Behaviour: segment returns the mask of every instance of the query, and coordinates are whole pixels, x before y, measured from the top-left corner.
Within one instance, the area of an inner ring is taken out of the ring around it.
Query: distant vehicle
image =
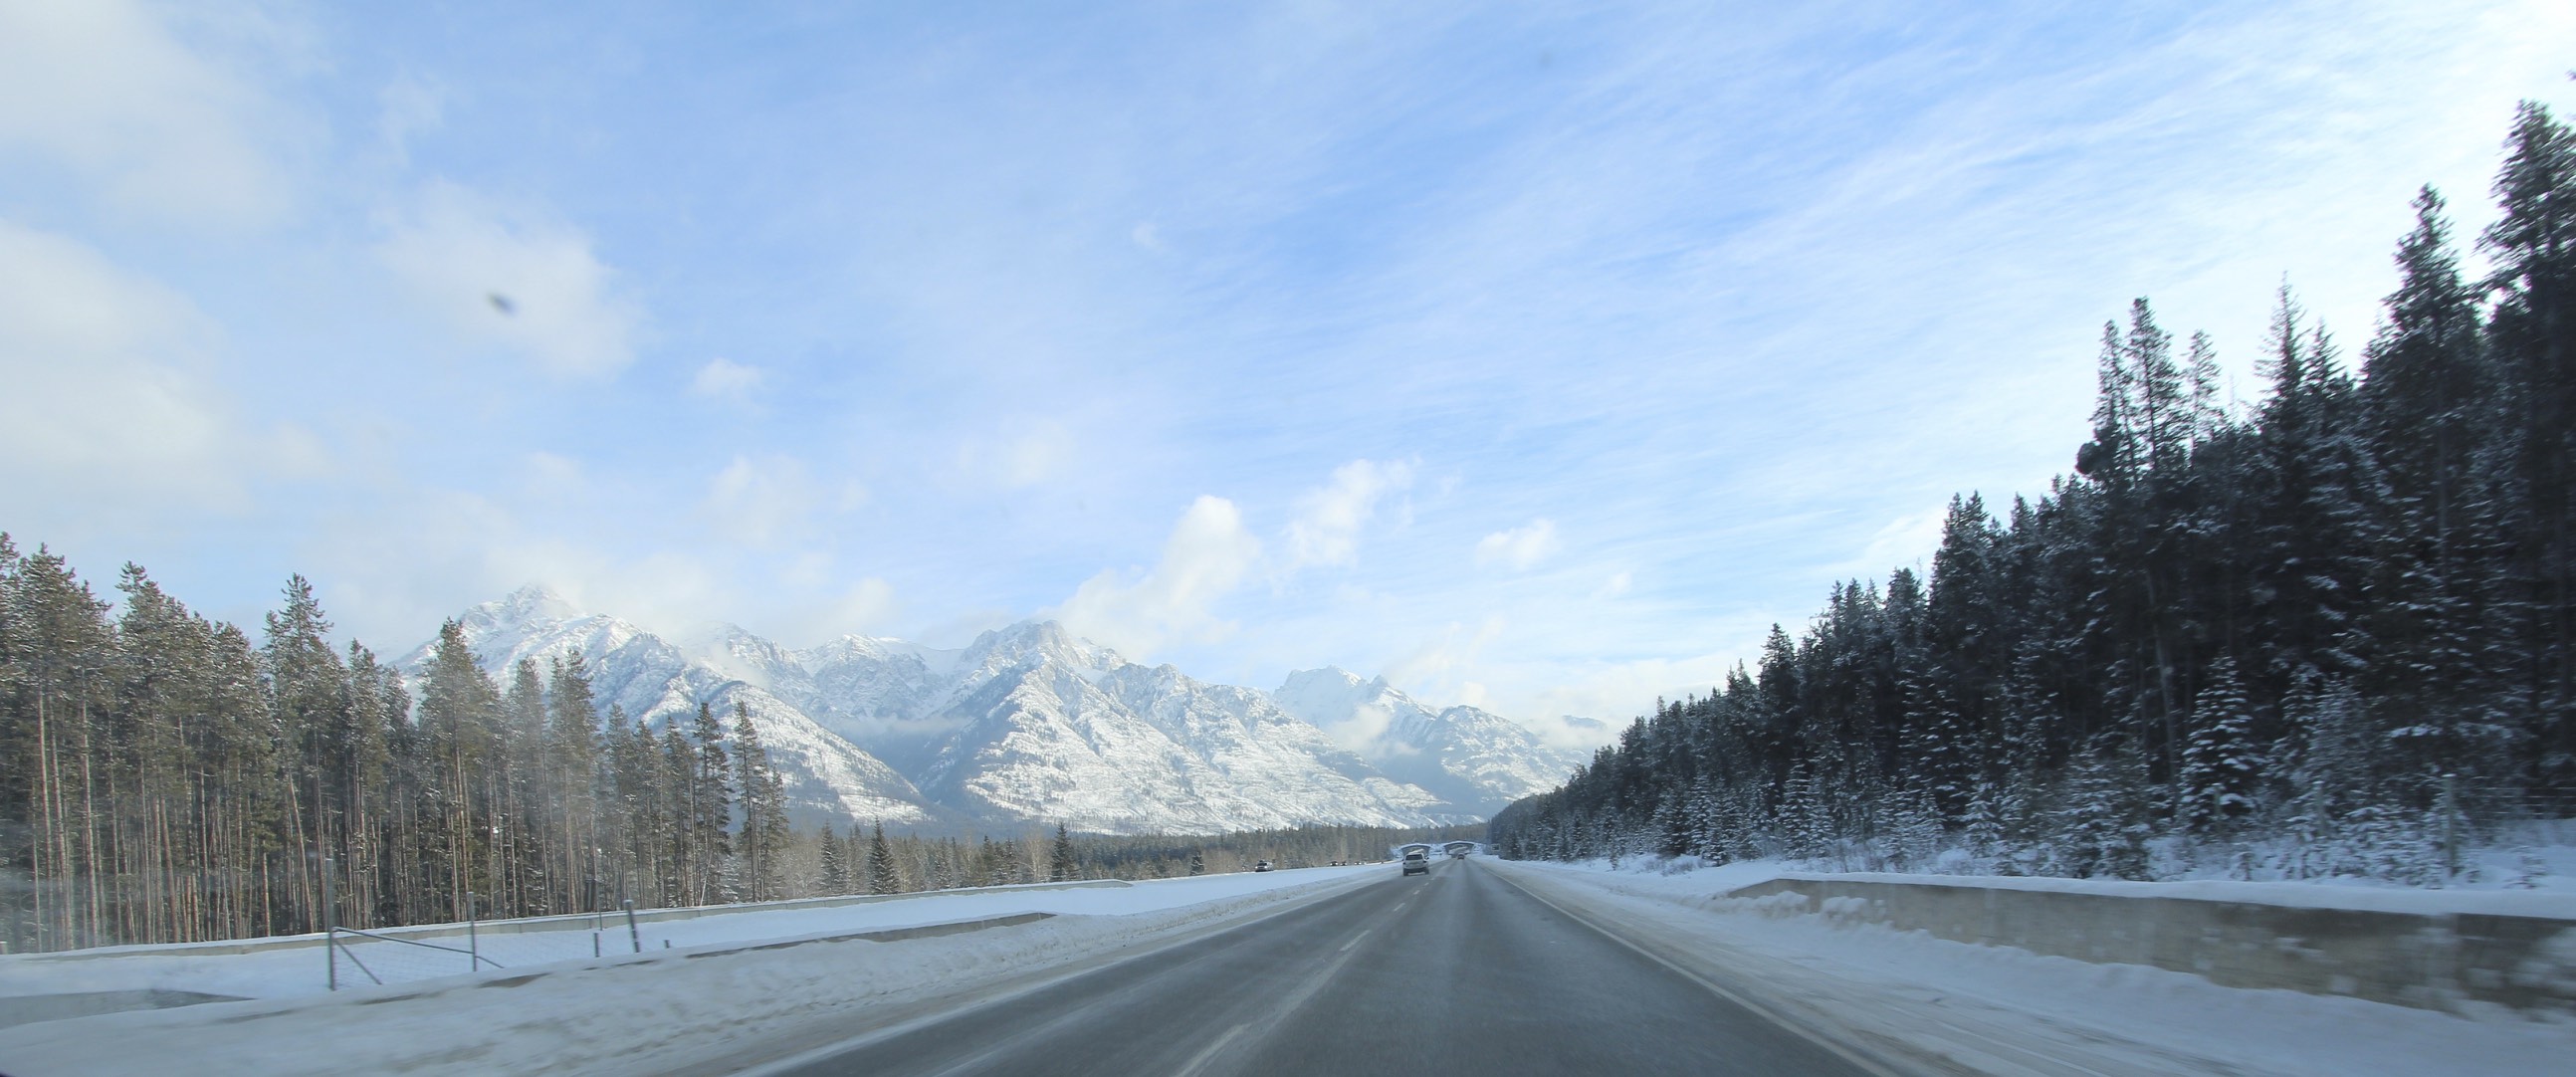
[[[1403,862],[1403,874],[1408,876],[1415,874],[1426,874],[1430,871],[1427,857],[1422,851],[1411,851],[1406,853]]]
[[[1257,861],[1253,870],[1256,872],[1268,872],[1275,869],[1271,861],[1265,859]]]
[[[1467,855],[1466,850],[1460,849],[1458,850],[1453,850],[1448,854],[1453,859],[1464,859]]]

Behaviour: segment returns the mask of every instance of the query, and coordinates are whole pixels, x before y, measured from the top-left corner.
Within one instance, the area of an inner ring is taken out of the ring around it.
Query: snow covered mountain
[[[594,690],[603,712],[612,704],[654,726],[692,717],[700,700],[729,717],[738,701],[745,706],[786,781],[793,814],[919,823],[932,817],[917,789],[894,769],[819,724],[776,692],[804,693],[806,673],[782,652],[736,628],[687,649],[618,618],[581,612],[551,590],[529,586],[499,601],[471,607],[458,622],[480,666],[504,684],[520,659],[535,659],[542,670],[549,660],[580,653],[591,672]],[[416,691],[433,656],[434,639],[401,658],[399,664]]]
[[[788,779],[799,815],[915,823],[934,820],[1057,821],[1091,831],[1184,833],[1321,823],[1404,826],[1471,821],[1527,791],[1509,781],[1551,768],[1513,755],[1515,725],[1468,707],[1433,716],[1428,740],[1465,770],[1418,767],[1402,752],[1355,753],[1267,692],[1194,680],[1170,666],[1140,665],[1043,621],[988,632],[961,650],[937,650],[891,639],[851,636],[793,651],[733,626],[674,641],[612,616],[584,612],[544,587],[530,587],[466,611],[458,623],[483,667],[504,681],[517,661],[583,654],[599,698],[657,725],[691,715],[701,699],[725,713],[742,700]],[[415,679],[431,657],[426,643],[401,661]],[[1389,763],[1443,785],[1436,788],[1388,772]]]
[[[1391,778],[1435,793],[1451,811],[1483,817],[1520,798],[1557,787],[1587,755],[1546,745],[1525,728],[1498,715],[1470,706],[1455,706],[1436,712],[1392,687],[1381,677],[1366,681],[1337,667],[1293,672],[1272,696],[1283,709],[1334,735]]]
[[[961,724],[916,779],[934,799],[979,814],[1062,820],[1084,829],[1117,832],[1181,832],[1285,826],[1308,822],[1396,826],[1467,820],[1424,790],[1393,781],[1257,691],[1196,681],[1169,665],[1146,667],[1071,636],[1051,621],[988,632],[964,651],[938,713]]]

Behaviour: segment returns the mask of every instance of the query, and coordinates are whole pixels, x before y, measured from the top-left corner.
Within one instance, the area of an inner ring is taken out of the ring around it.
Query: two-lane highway
[[[1473,860],[1440,860],[1429,876],[1404,877],[1390,864],[1385,879],[1232,929],[930,1021],[862,1037],[784,1071],[801,1075],[1103,1074],[1108,1075],[1428,1074],[1680,1074],[1845,1075],[1867,1071],[1534,898]]]

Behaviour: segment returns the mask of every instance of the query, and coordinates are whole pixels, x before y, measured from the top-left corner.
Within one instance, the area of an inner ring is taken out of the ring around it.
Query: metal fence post
[[[469,972],[479,972],[480,963],[476,924],[476,914],[477,896],[471,892],[466,892],[466,917],[469,941]]]
[[[630,931],[630,939],[635,953],[641,954],[640,935],[637,925],[633,901],[629,899],[622,902]]]
[[[334,860],[327,856],[322,859],[323,916],[326,938],[327,984],[328,990],[336,992],[336,897],[334,883]]]

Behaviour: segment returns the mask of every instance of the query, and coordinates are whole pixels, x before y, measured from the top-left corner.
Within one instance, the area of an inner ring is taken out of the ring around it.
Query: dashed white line
[[[1209,1044],[1175,1071],[1174,1077],[1194,1077],[1232,1041],[1253,1026],[1252,1021],[1238,1024]]]

